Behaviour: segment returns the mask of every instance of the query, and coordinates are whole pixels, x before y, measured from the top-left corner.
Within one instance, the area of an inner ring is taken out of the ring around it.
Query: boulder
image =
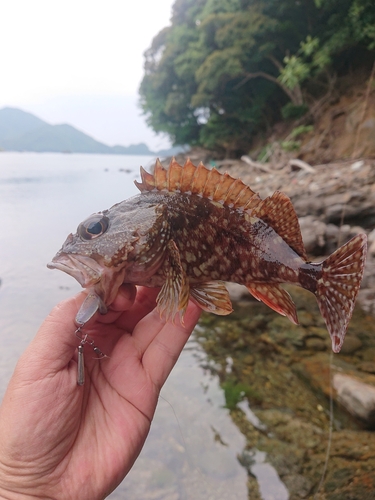
[[[305,217],[301,217],[299,220],[302,236],[307,253],[315,255],[321,255],[325,244],[326,224],[318,220],[313,216],[307,216]]]
[[[375,387],[365,383],[354,377],[340,373],[335,373],[333,377],[333,386],[336,392],[338,400],[343,407],[355,417],[363,421],[368,428],[375,428]]]

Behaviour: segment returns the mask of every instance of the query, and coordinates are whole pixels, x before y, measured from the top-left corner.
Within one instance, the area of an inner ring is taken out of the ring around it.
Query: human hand
[[[42,325],[33,341],[19,360],[0,409],[0,497],[5,499],[44,498],[63,500],[68,499],[104,499],[125,477],[139,454],[148,433],[160,390],[176,361],[199,317],[200,309],[190,302],[182,325],[177,316],[174,324],[162,320],[155,308],[156,290],[128,285],[123,285],[106,316],[97,315],[82,329],[109,358],[98,360],[90,347],[85,345],[85,386],[77,386],[77,360],[76,349],[79,342],[74,333],[76,329],[74,319],[85,296],[83,292],[55,307]]]

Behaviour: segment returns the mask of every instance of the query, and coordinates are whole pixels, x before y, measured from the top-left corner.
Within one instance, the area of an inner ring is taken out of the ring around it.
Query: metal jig
[[[101,359],[109,357],[103,353],[95,344],[93,340],[86,334],[82,334],[82,325],[76,329],[75,333],[76,337],[81,341],[77,348],[78,352],[77,365],[77,383],[79,386],[83,386],[85,381],[84,356],[84,345],[87,344],[92,347],[93,350],[97,357],[93,359]]]

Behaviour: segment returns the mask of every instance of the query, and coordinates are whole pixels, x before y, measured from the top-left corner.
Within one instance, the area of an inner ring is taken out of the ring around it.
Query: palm
[[[156,405],[159,392],[200,314],[198,308],[192,305],[185,316],[185,325],[165,323],[154,308],[156,292],[141,288],[134,303],[131,287],[122,289],[123,296],[116,299],[113,309],[106,316],[100,317],[84,330],[109,357],[99,361],[89,346],[85,346],[86,383],[82,388],[76,385],[77,365],[71,358],[78,341],[73,334],[74,328],[72,323],[82,298],[65,303],[59,311],[54,310],[19,363],[13,382],[28,416],[13,417],[9,424],[20,428],[11,449],[22,449],[22,461],[28,464],[25,484],[33,485],[33,491],[46,493],[48,487],[51,496],[63,499],[68,498],[94,499],[102,498],[116,487],[131,467],[139,452],[147,435]],[[60,353],[56,353],[58,340],[46,340],[47,332],[51,330],[51,321],[56,332],[67,331],[72,333],[65,336],[60,347]],[[35,359],[35,353],[39,354],[39,359]]]

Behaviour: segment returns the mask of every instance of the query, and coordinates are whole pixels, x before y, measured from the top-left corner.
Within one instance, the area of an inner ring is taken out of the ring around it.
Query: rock
[[[315,325],[315,319],[313,315],[309,312],[304,310],[300,310],[302,311],[299,311],[298,316],[299,324],[304,327],[309,327]]]
[[[337,248],[337,244],[341,233],[339,227],[331,223],[326,225],[326,231],[325,235],[326,243],[326,253],[329,254],[333,253]]]
[[[375,366],[375,347],[368,347],[364,352],[362,356],[362,357],[364,361],[368,361],[374,364]]]
[[[365,383],[351,376],[339,373],[335,373],[333,377],[333,386],[337,394],[337,399],[346,409],[350,413],[357,418],[365,422],[367,426],[371,428],[375,427],[375,387]]]
[[[373,362],[368,361],[364,361],[358,365],[357,368],[362,371],[368,373],[375,374],[375,363]]]
[[[358,296],[358,301],[361,305],[362,308],[367,312],[373,314],[375,314],[375,288],[370,287],[372,288],[362,289],[360,290]]]
[[[350,354],[356,351],[362,347],[362,343],[360,339],[354,335],[350,335],[352,336],[346,336],[345,340],[340,352],[343,354]]]
[[[250,299],[251,295],[250,294],[245,286],[234,283],[227,282],[225,285],[228,290],[230,297],[233,302],[237,302],[244,298]]]
[[[315,337],[311,337],[306,339],[305,344],[307,349],[314,351],[323,351],[327,350],[327,342],[323,340],[320,338]]]
[[[309,254],[313,254],[318,255],[322,253],[322,250],[325,245],[325,240],[326,224],[318,220],[313,216],[306,216],[299,219],[300,226],[303,240],[305,245],[306,251]]]
[[[371,243],[375,242],[375,229],[373,229],[368,235],[368,242]]]
[[[373,241],[370,245],[368,249],[369,254],[373,257],[375,257],[375,241]]]

